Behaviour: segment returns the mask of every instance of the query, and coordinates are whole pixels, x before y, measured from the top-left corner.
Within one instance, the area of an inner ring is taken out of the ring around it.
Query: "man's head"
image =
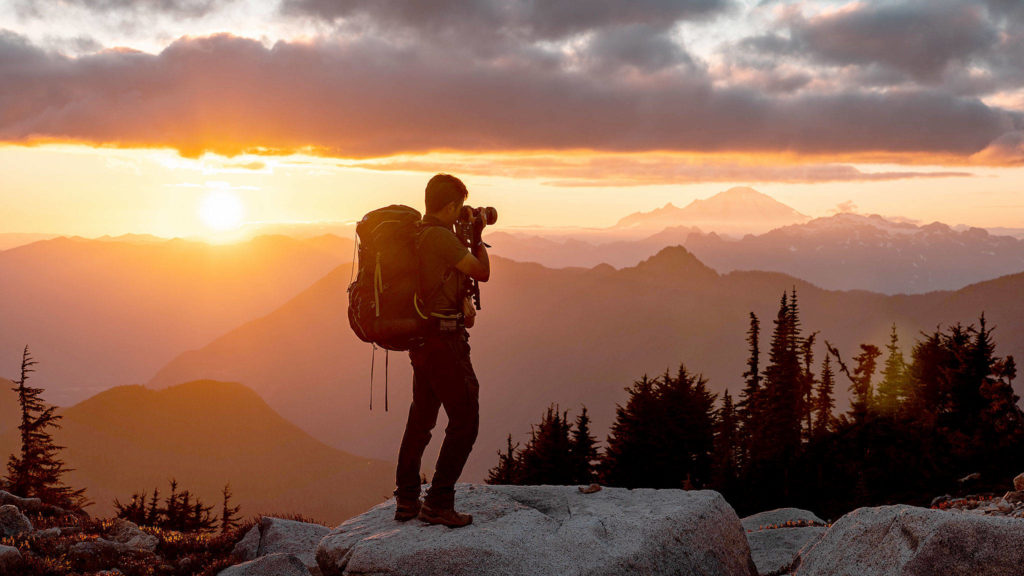
[[[464,183],[456,177],[449,174],[440,173],[434,176],[428,181],[425,192],[426,213],[439,219],[444,223],[448,225],[454,224],[457,219],[465,200],[468,196],[468,191]]]

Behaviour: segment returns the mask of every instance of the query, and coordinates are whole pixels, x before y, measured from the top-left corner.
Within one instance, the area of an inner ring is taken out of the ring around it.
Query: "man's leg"
[[[468,343],[461,341],[449,342],[450,357],[444,364],[445,368],[434,381],[434,390],[445,410],[449,420],[444,439],[436,465],[431,485],[424,503],[435,509],[454,509],[454,486],[461,474],[477,436],[479,425],[479,385],[470,361]]]
[[[420,472],[422,455],[431,438],[431,430],[434,428],[441,403],[434,393],[432,385],[429,367],[414,360],[413,397],[399,454],[396,475],[396,497],[400,500],[408,501],[417,500],[420,494]]]

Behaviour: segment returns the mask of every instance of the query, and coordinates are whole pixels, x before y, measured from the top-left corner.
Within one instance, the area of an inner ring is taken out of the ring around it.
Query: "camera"
[[[463,206],[458,219],[464,221],[470,222],[474,219],[479,219],[483,221],[485,225],[494,225],[498,217],[497,210],[493,207],[482,207],[474,208],[470,206]]]

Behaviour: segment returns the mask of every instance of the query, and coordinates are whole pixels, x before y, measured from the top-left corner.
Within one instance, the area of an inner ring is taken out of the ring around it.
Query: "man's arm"
[[[487,282],[489,278],[490,272],[489,259],[486,247],[482,243],[479,247],[478,255],[474,256],[472,252],[468,253],[456,264],[456,268],[465,274],[480,282]]]

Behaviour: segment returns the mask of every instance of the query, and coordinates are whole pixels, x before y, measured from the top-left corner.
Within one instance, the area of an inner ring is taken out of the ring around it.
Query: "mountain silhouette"
[[[890,294],[953,290],[975,283],[1024,270],[1024,241],[1010,236],[998,236],[977,228],[958,230],[939,222],[924,226],[890,220],[879,216],[844,213],[775,229],[762,234],[733,239],[687,227],[669,228],[639,240],[619,240],[602,243],[575,240],[557,241],[541,236],[527,236],[500,232],[489,235],[494,254],[521,261],[535,261],[550,267],[589,266],[604,262],[618,267],[632,266],[667,246],[681,244],[718,272],[741,270],[777,271],[801,278],[825,288],[841,290],[861,289]]]
[[[243,517],[258,513],[299,513],[335,524],[389,497],[393,480],[392,464],[354,456],[322,444],[276,413],[254,392],[242,384],[200,380],[156,391],[136,385],[115,387],[61,411],[61,429],[52,433],[59,444],[66,447],[60,455],[73,470],[65,479],[71,486],[87,488],[87,495],[97,503],[88,509],[92,515],[112,516],[114,497],[125,503],[134,492],[157,488],[166,496],[170,477],[177,478],[180,488],[191,491],[219,511],[222,487],[230,481],[236,504],[241,504]],[[0,436],[0,455],[19,450],[18,431],[9,429]]]
[[[698,227],[702,230],[730,234],[741,234],[762,232],[781,226],[805,221],[809,218],[790,207],[749,187],[735,187],[708,198],[695,200],[682,209],[670,203],[661,208],[648,212],[634,213],[623,218],[615,225],[615,229],[644,229],[655,231],[678,226]]]
[[[101,239],[55,238],[0,252],[0,375],[16,375],[25,344],[29,344],[38,363],[34,379],[47,390],[47,401],[68,407],[112,385],[140,383],[182,351],[198,347],[239,324],[272,311],[352,255],[352,241],[329,236],[298,240],[281,236],[263,236],[239,244],[215,245],[190,240],[127,236]]]
[[[618,270],[610,267],[550,269],[540,265],[492,258],[492,280],[481,287],[483,308],[471,336],[472,354],[481,386],[481,425],[479,439],[465,471],[467,480],[480,480],[494,462],[508,432],[522,442],[550,402],[575,411],[584,403],[592,414],[596,436],[603,440],[614,417],[615,405],[626,401],[625,387],[643,374],[656,375],[685,362],[690,370],[708,376],[712,391],[739,393],[747,354],[745,335],[751,310],[762,320],[762,357],[766,357],[771,327],[782,291],[798,289],[802,324],[808,332],[819,331],[816,359],[822,359],[826,338],[851,359],[860,343],[887,344],[891,324],[896,322],[906,356],[919,332],[954,322],[973,323],[984,310],[1002,354],[1024,354],[1024,329],[1019,295],[1024,288],[1024,275],[1011,276],[956,291],[910,296],[890,296],[862,291],[828,291],[786,274],[763,272],[715,273],[681,247],[667,249],[635,267]],[[377,352],[374,410],[369,411],[371,348],[357,340],[348,327],[344,295],[350,273],[343,265],[273,313],[241,326],[197,350],[184,353],[157,373],[148,385],[159,387],[212,374],[250,385],[284,416],[332,446],[369,457],[392,459],[397,453],[410,397],[411,373],[405,353],[390,355],[390,412],[383,412],[383,360]],[[836,387],[841,409],[845,409],[847,384],[841,377]],[[434,458],[429,453],[423,460],[428,467]]]

